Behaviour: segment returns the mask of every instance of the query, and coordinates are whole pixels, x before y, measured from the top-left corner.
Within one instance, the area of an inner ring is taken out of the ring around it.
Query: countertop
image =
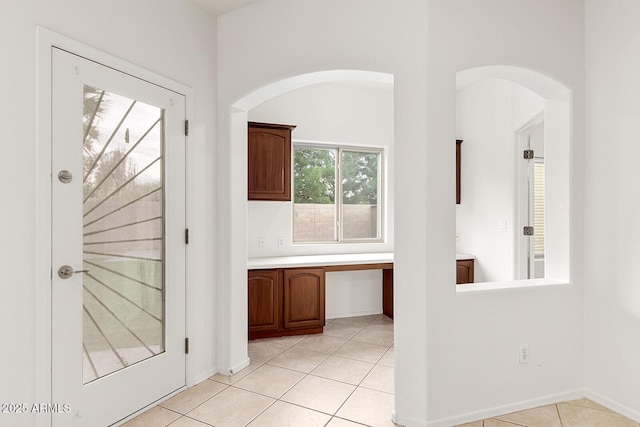
[[[247,263],[248,269],[290,268],[297,267],[334,266],[344,265],[367,264],[394,263],[394,254],[389,252],[384,253],[335,254],[321,255],[285,256],[248,258]],[[472,254],[456,253],[456,260],[469,260],[475,258]]]
[[[246,266],[250,269],[282,268],[297,267],[332,266],[342,265],[365,264],[392,263],[394,259],[393,253],[362,253],[358,254],[340,254],[318,255],[292,256],[249,258]]]

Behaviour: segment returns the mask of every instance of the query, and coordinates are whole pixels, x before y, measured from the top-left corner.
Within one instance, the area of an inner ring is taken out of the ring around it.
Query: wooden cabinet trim
[[[285,129],[292,130],[296,128],[297,127],[296,125],[278,124],[259,122],[249,121],[248,126],[253,128],[272,129]]]
[[[339,265],[329,265],[323,267],[325,271],[330,272],[347,271],[370,270],[376,270],[393,269],[393,263],[378,263],[374,264],[361,264]]]

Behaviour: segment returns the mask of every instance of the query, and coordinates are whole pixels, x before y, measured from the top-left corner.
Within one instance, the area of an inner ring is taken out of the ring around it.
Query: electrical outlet
[[[529,357],[528,344],[522,344],[521,346],[520,344],[519,357],[519,363],[521,364],[528,363],[529,359]]]
[[[279,248],[284,247],[285,241],[285,240],[284,236],[280,236],[277,239],[277,243]]]
[[[263,237],[258,237],[258,243],[257,241],[258,248],[264,248],[265,246],[265,238]]]

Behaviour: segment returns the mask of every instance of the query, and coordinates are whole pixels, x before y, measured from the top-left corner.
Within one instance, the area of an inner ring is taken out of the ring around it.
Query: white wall
[[[587,0],[586,7],[587,67],[587,129],[586,184],[589,190],[585,198],[585,281],[585,318],[586,366],[585,385],[589,396],[595,398],[640,422],[640,365],[637,357],[640,353],[640,272],[638,260],[638,247],[640,200],[637,185],[639,174],[637,159],[640,152],[640,58],[637,53],[640,32],[634,18],[640,15],[640,3],[634,0]]]
[[[0,329],[3,339],[0,373],[0,402],[37,403],[38,387],[47,382],[37,370],[38,350],[42,344],[36,333],[36,300],[47,284],[38,281],[35,267],[42,240],[35,234],[37,217],[35,195],[37,147],[36,140],[36,23],[127,61],[192,87],[195,93],[195,109],[190,112],[193,133],[189,140],[189,153],[194,160],[189,167],[196,178],[191,181],[190,191],[192,203],[189,207],[189,220],[194,232],[190,254],[190,273],[193,280],[188,289],[196,303],[190,308],[200,321],[188,325],[193,345],[190,357],[193,378],[202,379],[215,370],[214,349],[215,337],[211,327],[214,321],[211,307],[214,303],[213,278],[215,254],[213,244],[215,215],[211,173],[214,150],[215,103],[216,21],[199,8],[188,2],[144,0],[133,2],[119,0],[106,3],[94,0],[26,0],[0,3],[0,30],[3,41],[3,66],[0,72],[0,85],[4,101],[1,106],[4,154],[0,158],[0,182],[4,204],[0,214],[2,229],[0,261],[3,273],[0,303]],[[0,425],[31,426],[36,424],[33,415],[0,415]]]
[[[461,204],[456,206],[456,251],[475,255],[474,274],[475,282],[508,281],[515,279],[515,252],[517,248],[517,180],[518,148],[515,133],[522,125],[544,109],[544,99],[530,90],[509,81],[498,79],[489,79],[458,90],[456,96],[456,138],[464,141],[461,146]]]
[[[584,17],[582,1],[525,0],[517,2],[509,0],[430,0],[429,5],[429,116],[427,202],[431,215],[427,232],[429,236],[427,276],[429,416],[434,425],[451,425],[517,409],[581,395],[583,380],[582,277],[581,232],[582,159],[584,64]],[[455,130],[455,76],[457,71],[487,65],[507,65],[531,69],[557,80],[572,91],[571,143],[557,145],[570,153],[568,165],[563,170],[571,186],[571,239],[562,245],[570,245],[570,285],[532,286],[480,292],[456,292],[454,283],[453,265],[455,221],[453,157]],[[530,363],[518,365],[518,346],[525,343],[529,345]],[[396,253],[400,248],[400,242],[396,240]]]
[[[325,315],[327,319],[358,316],[382,313],[382,270],[363,270],[361,271],[339,272],[327,272],[325,280],[326,294],[325,301],[326,305],[325,310]]]

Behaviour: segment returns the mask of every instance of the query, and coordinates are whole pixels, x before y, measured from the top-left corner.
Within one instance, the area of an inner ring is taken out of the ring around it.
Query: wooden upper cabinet
[[[291,132],[296,126],[249,122],[248,127],[248,200],[291,201]]]

